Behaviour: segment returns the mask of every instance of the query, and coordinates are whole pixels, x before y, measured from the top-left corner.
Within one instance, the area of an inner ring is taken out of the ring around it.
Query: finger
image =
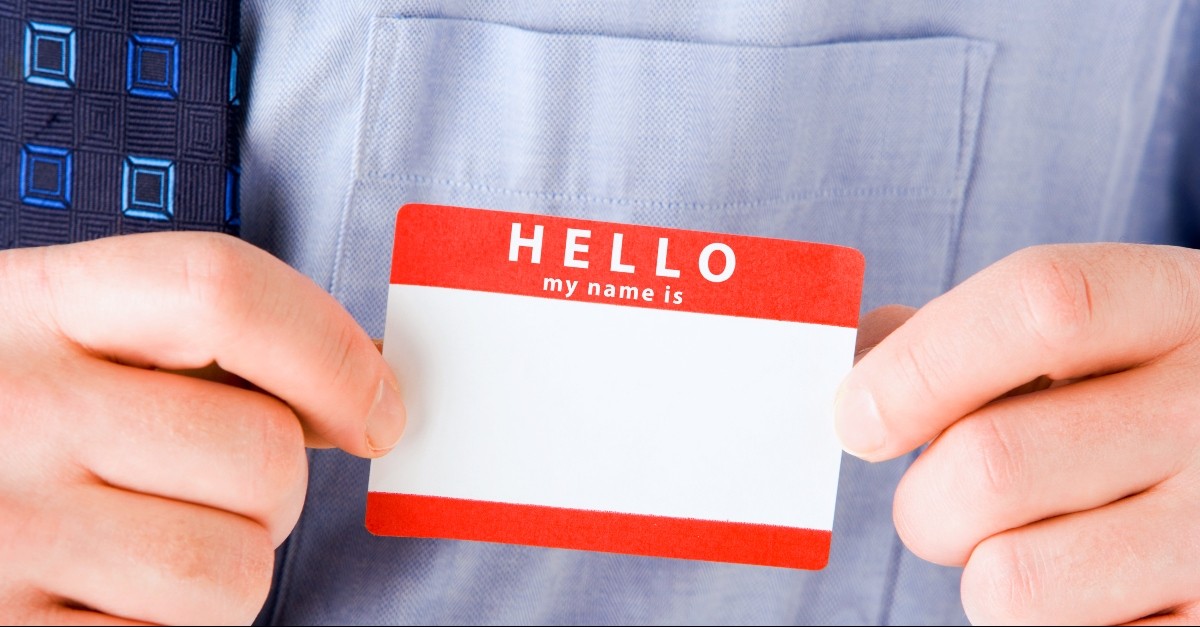
[[[902,305],[887,305],[875,309],[863,316],[859,324],[856,346],[855,362],[876,346],[893,331],[909,319],[916,312],[915,308]]]
[[[1191,600],[1200,582],[1200,572],[1195,567],[1197,556],[1193,539],[1200,530],[1197,507],[1184,495],[1156,489],[1098,509],[1055,518],[994,536],[981,543],[974,551],[963,572],[961,587],[964,608],[973,624],[1114,624],[1149,616]]]
[[[71,608],[57,605],[45,609],[38,613],[36,621],[30,621],[40,625],[56,626],[87,625],[87,626],[112,627],[142,626],[151,625],[155,623],[140,622],[112,616],[94,611]]]
[[[25,530],[24,554],[17,548],[14,566],[28,573],[31,583],[48,593],[103,614],[156,623],[223,624],[248,624],[256,615],[268,593],[273,565],[273,547],[265,530],[256,523],[234,514],[101,486],[78,486],[49,498]]]
[[[923,559],[946,565],[962,565],[978,542],[994,534],[1054,516],[1099,507],[1147,489],[1175,475],[1194,456],[1196,439],[1200,434],[1193,417],[1200,414],[1200,397],[1175,393],[1191,384],[1190,371],[1161,367],[1134,370],[992,403],[949,426],[914,462],[897,487],[894,511],[896,529],[907,546]]]
[[[202,368],[212,362],[289,403],[312,434],[355,455],[376,456],[393,447],[402,432],[405,416],[396,380],[368,337],[340,305],[313,282],[262,251],[232,238],[209,234],[159,233],[106,239],[80,244],[19,252],[39,261],[40,271],[28,271],[24,284],[30,292],[50,294],[42,309],[51,312],[60,334],[90,351],[124,363],[170,369]]]
[[[1158,626],[1169,625],[1180,625],[1195,626],[1200,620],[1200,609],[1194,603],[1183,607],[1126,623],[1123,625],[1140,626],[1147,626],[1154,625]]]
[[[1127,623],[1127,625],[1195,625],[1200,624],[1200,601],[1192,601],[1163,612]]]
[[[1024,250],[989,268],[924,307],[860,361],[841,385],[835,415],[838,432],[847,450],[871,461],[893,458],[923,444],[960,417],[1012,389],[1044,374],[1055,380],[1119,370],[1147,362],[1196,337],[1200,312],[1197,253],[1184,248],[1117,245],[1050,246]]]
[[[10,582],[4,582],[9,585],[0,596],[0,624],[25,625],[87,625],[110,626],[148,625],[152,624],[108,615],[93,611],[68,600],[49,595],[42,591],[30,589],[25,585]]]
[[[251,390],[262,391],[257,387],[238,376],[221,369],[217,364],[213,363],[200,368],[176,370],[159,369],[163,371],[206,380]],[[305,428],[305,436],[306,446],[313,448],[331,448],[331,445],[320,436]],[[372,343],[377,351],[382,353],[383,339],[372,338]]]
[[[44,419],[61,421],[65,438],[58,448],[69,448],[69,456],[83,469],[111,486],[230,511],[261,522],[277,545],[291,532],[302,508],[307,484],[307,461],[301,429],[292,411],[278,400],[263,394],[196,379],[97,361],[80,378],[87,383],[63,384]],[[90,420],[77,420],[82,414]]]

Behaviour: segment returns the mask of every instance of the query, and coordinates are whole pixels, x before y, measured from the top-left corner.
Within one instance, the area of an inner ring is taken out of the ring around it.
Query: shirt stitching
[[[813,200],[828,198],[873,198],[878,197],[955,198],[960,195],[960,190],[928,187],[909,187],[891,186],[868,188],[849,188],[816,190],[760,200],[719,203],[710,203],[616,198],[558,192],[523,190],[409,174],[367,173],[364,180],[384,180],[405,181],[422,184],[463,188],[498,194],[556,200],[580,201],[606,204],[669,208],[718,209],[751,208],[792,201]]]

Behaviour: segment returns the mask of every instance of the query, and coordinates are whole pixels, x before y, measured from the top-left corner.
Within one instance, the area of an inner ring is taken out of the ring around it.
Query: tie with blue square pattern
[[[0,249],[80,241],[109,235],[166,230],[209,230],[236,234],[240,224],[236,135],[240,105],[237,68],[238,0],[0,0]]]

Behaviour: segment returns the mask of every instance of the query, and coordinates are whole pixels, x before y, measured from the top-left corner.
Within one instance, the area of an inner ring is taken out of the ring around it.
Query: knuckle
[[[257,462],[244,483],[245,499],[252,509],[261,511],[265,522],[282,539],[290,529],[299,513],[299,508],[307,483],[307,459],[305,453],[303,431],[299,422],[289,410],[280,406],[266,412],[255,412],[253,429],[258,442],[254,448],[248,449],[262,451],[256,458]],[[278,526],[287,528],[274,529]]]
[[[241,243],[222,234],[192,234],[185,252],[186,269],[189,278],[198,289],[205,290],[215,285],[219,287],[236,279],[245,257],[245,252]]]
[[[274,544],[265,530],[256,526],[245,535],[235,562],[237,566],[232,586],[227,587],[235,596],[237,619],[240,624],[247,624],[255,618],[268,596],[272,580],[274,567]]]
[[[273,491],[304,477],[300,473],[305,467],[303,431],[299,422],[291,412],[280,404],[268,419],[257,420],[261,433],[262,449],[265,453],[261,458],[263,466],[261,474],[272,479],[267,487]]]
[[[322,349],[320,363],[327,364],[330,384],[337,389],[365,388],[369,391],[364,392],[364,398],[372,398],[378,378],[367,376],[360,366],[359,354],[356,349],[360,345],[356,336],[360,332],[350,324],[340,324],[330,321],[337,327],[324,335],[325,340]]]
[[[235,238],[221,234],[190,234],[182,254],[181,285],[185,295],[200,312],[224,316],[245,309],[245,299],[254,292],[246,282],[252,278],[246,271],[251,253],[250,247]]]
[[[227,541],[211,534],[199,534],[181,530],[180,532],[163,535],[157,558],[175,578],[188,582],[199,581],[204,582],[219,579],[222,570],[218,556],[223,555],[226,549],[225,545]],[[234,534],[230,533],[227,539],[231,540]]]
[[[963,572],[961,583],[961,595],[964,609],[973,624],[1004,624],[1025,623],[1037,619],[1036,614],[1040,585],[1039,563],[1027,546],[1009,536],[999,535],[986,539],[975,548]]]
[[[953,425],[942,437],[946,438],[945,445],[958,451],[959,460],[957,476],[964,498],[974,501],[1003,502],[1009,500],[1011,496],[1022,492],[1022,451],[1019,438],[1013,437],[1007,425],[1003,424],[985,410]]]
[[[1010,257],[1009,268],[1015,273],[1027,328],[1035,334],[1046,348],[1059,348],[1074,342],[1087,332],[1093,320],[1094,308],[1093,282],[1085,266],[1060,246],[1039,246],[1022,250]]]
[[[916,554],[926,560],[945,565],[962,565],[979,542],[993,531],[997,514],[1006,511],[1014,501],[1022,499],[1026,493],[1022,468],[1023,453],[1019,441],[1009,429],[985,410],[951,426],[936,439],[907,472],[896,489],[893,512],[897,532],[906,545]]]
[[[906,546],[923,559],[949,566],[962,566],[976,544],[993,531],[989,525],[994,524],[996,512],[1003,512],[1014,499],[1022,496],[1019,451],[1008,443],[1010,439],[991,417],[973,416],[953,425],[935,439],[896,486],[893,514],[896,531]]]
[[[896,372],[901,374],[908,386],[927,398],[936,398],[940,397],[939,391],[942,386],[941,382],[946,380],[945,374],[940,366],[946,360],[940,359],[931,343],[907,343],[900,346],[898,351],[895,355],[897,362]]]
[[[156,559],[167,572],[168,577],[182,586],[211,590],[212,598],[220,601],[212,603],[210,609],[215,615],[207,617],[215,623],[234,622],[246,624],[253,620],[266,597],[270,586],[273,568],[273,546],[265,529],[253,522],[242,520],[235,523],[213,527],[201,531],[195,530],[170,533],[163,538]]]

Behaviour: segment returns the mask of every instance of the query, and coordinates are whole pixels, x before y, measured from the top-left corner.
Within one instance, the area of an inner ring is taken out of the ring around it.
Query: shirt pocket
[[[406,202],[429,202],[845,244],[862,250],[867,258],[866,307],[892,301],[918,305],[946,288],[994,45],[953,36],[787,47],[710,44],[533,31],[494,23],[438,18],[379,17],[373,21],[354,163],[354,181],[341,223],[332,288],[371,333],[382,328],[395,211]]]

